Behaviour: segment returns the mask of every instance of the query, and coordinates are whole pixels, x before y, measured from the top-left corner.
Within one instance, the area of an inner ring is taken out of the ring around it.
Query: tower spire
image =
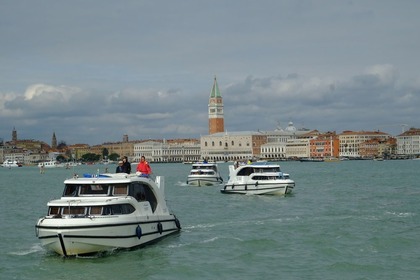
[[[215,98],[220,97],[221,99],[221,94],[219,89],[216,76],[214,77],[214,81],[212,89],[210,94],[210,98]]]
[[[209,107],[208,113],[209,115],[209,134],[217,133],[220,132],[224,132],[224,118],[223,105],[223,101],[218,85],[217,80],[215,75],[213,86],[210,95],[208,107]]]

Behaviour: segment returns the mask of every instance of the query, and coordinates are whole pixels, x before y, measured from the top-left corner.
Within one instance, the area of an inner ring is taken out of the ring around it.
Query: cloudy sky
[[[76,0],[68,1],[46,0],[0,0],[0,138],[10,142],[13,128],[17,130],[19,139],[35,139],[50,143],[54,131],[58,140],[68,144],[85,143],[93,145],[111,141],[121,141],[124,134],[128,134],[130,140],[144,139],[197,138],[208,133],[208,100],[215,75],[224,100],[226,131],[273,130],[292,121],[296,127],[341,132],[345,130],[380,130],[397,136],[405,126],[420,128],[420,16],[420,1],[356,0],[343,1],[311,0],[211,0],[156,0],[152,1],[130,0]]]

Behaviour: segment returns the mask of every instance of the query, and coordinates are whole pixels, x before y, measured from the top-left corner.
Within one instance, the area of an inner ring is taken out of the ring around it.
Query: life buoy
[[[179,230],[180,229],[181,229],[180,221],[176,218],[175,219],[175,224]]]
[[[162,234],[163,230],[163,227],[161,223],[159,222],[158,221],[157,227],[159,234]]]
[[[139,224],[136,229],[136,234],[138,238],[139,239],[140,239],[142,235],[142,230]]]

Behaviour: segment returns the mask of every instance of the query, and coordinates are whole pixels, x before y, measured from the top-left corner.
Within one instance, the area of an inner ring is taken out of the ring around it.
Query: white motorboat
[[[38,167],[41,168],[54,168],[61,167],[64,165],[60,165],[57,161],[53,160],[49,160],[51,161],[46,161],[38,163]]]
[[[73,256],[104,252],[117,249],[138,247],[152,242],[174,233],[179,232],[181,228],[180,223],[174,214],[170,213],[166,204],[164,192],[164,177],[157,176],[155,180],[145,177],[139,177],[134,174],[119,173],[96,175],[85,174],[83,178],[75,177],[64,181],[65,186],[62,198],[48,202],[48,211],[47,215],[39,219],[36,225],[36,235],[45,247],[63,256]]]
[[[187,184],[195,186],[209,186],[223,183],[223,180],[218,170],[218,165],[215,163],[194,163],[187,178]]]
[[[235,169],[234,165],[229,165],[229,179],[228,181],[221,190],[222,193],[231,194],[237,193],[238,194],[255,194],[257,195],[268,194],[272,195],[277,194],[283,195],[290,194],[295,186],[295,182],[289,178],[289,174],[281,172],[279,164],[265,164],[251,163],[253,164],[240,165]]]
[[[22,167],[22,164],[21,164],[15,160],[7,159],[3,162],[2,167],[10,168],[15,167]]]

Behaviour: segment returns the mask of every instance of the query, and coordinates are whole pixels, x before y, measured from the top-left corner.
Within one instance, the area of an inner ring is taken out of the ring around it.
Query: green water
[[[0,168],[1,209],[0,214],[0,279],[222,279],[420,279],[420,161],[407,160],[403,161],[358,161],[307,163],[295,162],[281,162],[282,170],[289,173],[296,183],[293,195],[284,197],[278,196],[221,195],[219,186],[209,187],[192,187],[185,184],[190,166],[181,164],[152,164],[153,174],[165,176],[167,204],[181,221],[182,231],[153,245],[137,250],[115,252],[101,256],[86,258],[63,258],[44,250],[35,236],[34,226],[38,218],[46,213],[46,202],[62,194],[64,180],[74,173],[103,172],[105,166],[80,166],[70,170],[52,169],[41,175],[36,167],[27,167],[12,169]],[[227,164],[220,164],[219,168],[226,182],[228,169]]]

